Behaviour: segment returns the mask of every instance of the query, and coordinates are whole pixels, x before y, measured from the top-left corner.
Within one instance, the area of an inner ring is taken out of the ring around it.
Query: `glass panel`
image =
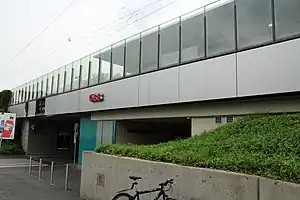
[[[33,82],[32,89],[32,98],[33,100],[36,99],[36,86],[37,82],[36,78]]]
[[[283,38],[292,36],[296,34],[300,34],[300,1],[298,0],[275,0],[275,5],[276,33],[276,38]]]
[[[72,64],[73,63],[69,64],[66,66],[66,70],[65,83],[64,92],[70,91],[71,89],[72,72]]]
[[[113,127],[114,124],[113,121],[103,121],[103,126],[102,139],[103,137],[102,143],[105,144],[112,144],[112,136],[114,128]]]
[[[28,97],[28,87],[27,89],[28,85],[29,84],[25,84],[24,87],[25,87],[24,90],[24,100],[22,101],[26,102]]]
[[[80,60],[76,60],[78,61],[73,62],[73,68],[72,83],[72,90],[75,90],[79,88],[80,76]]]
[[[38,82],[37,89],[38,87],[37,91],[38,93],[37,94],[37,98],[41,98],[42,94],[42,77],[40,77],[39,79],[38,77]]]
[[[158,67],[158,27],[156,27],[146,32],[142,33],[142,52],[141,59],[141,72],[147,72],[156,70]]]
[[[63,93],[64,89],[64,85],[65,77],[64,78],[65,74],[65,68],[67,67],[63,67],[58,70],[59,71],[58,74],[59,72],[58,85],[58,93]]]
[[[88,82],[89,70],[89,58],[90,60],[89,56],[85,56],[87,57],[82,58],[80,62],[81,66],[81,73],[80,88],[83,88],[88,86]]]
[[[234,4],[231,0],[230,2],[226,1],[227,2],[222,1],[223,3],[218,2],[217,4],[213,4],[206,8],[207,24],[207,55],[210,56],[221,54],[227,52],[234,50],[235,45],[234,34]]]
[[[45,97],[47,93],[47,78],[48,78],[46,74],[44,77],[43,75],[42,89],[42,97]]]
[[[140,35],[137,35],[126,40],[126,51],[125,76],[129,76],[134,75],[139,73],[140,54]]]
[[[48,77],[47,86],[47,96],[50,96],[52,92],[52,73],[50,73],[46,76]]]
[[[204,39],[205,41],[204,34],[205,30],[204,29],[204,8],[202,8],[188,15],[186,15],[182,17],[181,28],[181,61],[184,62],[204,57],[205,48]]]
[[[27,100],[31,100],[32,92],[32,83],[31,81],[28,85],[28,93]]]
[[[90,78],[89,83],[90,87],[92,85],[96,85],[98,82],[99,64],[100,60],[99,59],[100,55],[100,51],[90,55],[91,64],[90,71]]]
[[[53,72],[53,77],[52,90],[52,94],[57,94],[58,82],[58,72],[60,71],[57,70]]]
[[[123,77],[124,71],[124,41],[121,42],[113,46],[112,59],[112,79],[118,79]]]
[[[272,35],[272,23],[271,4],[271,0],[236,0],[237,12],[237,16],[238,38],[238,47],[241,48],[247,47],[272,41],[273,36]]]
[[[26,88],[24,84],[22,90],[22,102],[25,102],[25,100],[26,90],[25,92]]]
[[[160,68],[162,68],[170,66],[179,63],[179,18],[167,24],[162,25],[160,28]]]
[[[110,76],[111,60],[111,48],[108,48],[102,51],[101,49],[101,59],[100,76],[100,83],[105,82],[110,80]]]

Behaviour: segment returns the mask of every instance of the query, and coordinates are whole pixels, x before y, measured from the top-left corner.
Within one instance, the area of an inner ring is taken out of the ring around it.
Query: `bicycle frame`
[[[136,191],[136,193],[133,197],[133,200],[139,200],[139,196],[144,194],[153,193],[151,192],[156,192],[160,191],[159,192],[155,198],[154,199],[154,200],[158,200],[161,196],[163,196],[163,200],[166,200],[168,198],[168,194],[167,196],[163,188],[161,187],[159,188],[149,190],[141,191]]]

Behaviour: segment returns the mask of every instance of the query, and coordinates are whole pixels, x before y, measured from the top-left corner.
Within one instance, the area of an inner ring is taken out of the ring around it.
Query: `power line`
[[[27,50],[47,29],[48,31],[49,27],[53,25],[62,15],[74,5],[77,0],[73,0],[59,15],[55,18],[40,32],[23,48],[9,60],[6,64],[2,65],[2,69],[3,68],[9,64],[21,54]]]
[[[171,2],[163,6],[162,6],[155,10],[142,17],[141,17],[138,19],[129,24],[128,24],[125,26],[112,32],[105,37],[108,37],[115,33],[120,31],[133,24],[143,19],[148,17],[153,14],[171,5],[181,0],[175,0]],[[49,56],[54,55],[60,51],[62,50],[55,50],[50,53],[51,54],[46,54],[46,55],[39,58],[33,63],[35,63],[44,59]],[[163,1],[161,0],[156,0],[158,1],[154,1],[156,2]],[[149,6],[149,4],[145,6],[145,7]],[[143,9],[139,9],[137,10],[141,10]]]
[[[94,34],[96,34],[95,33],[108,27],[115,23],[120,22],[128,17],[130,18],[127,21],[127,25],[128,23],[128,21],[132,18],[134,14],[136,15],[141,11],[157,3],[164,1],[165,0],[155,0],[157,1],[152,1],[152,2],[136,10],[131,12],[125,7],[122,8],[125,8],[129,13],[129,14],[123,17],[119,18],[119,20],[111,21],[113,22],[108,23],[105,25],[89,33]],[[47,55],[37,58],[33,59],[33,61],[29,61],[30,63],[34,62],[35,63],[49,56],[49,54],[46,54]],[[88,34],[80,37],[79,36],[79,40],[85,39]],[[156,12],[151,12],[151,13],[146,16],[146,17],[154,13]],[[129,24],[130,25],[136,22],[136,19],[134,22]],[[55,53],[56,53],[59,51],[55,50]],[[53,53],[51,53],[50,55],[55,54]],[[162,8],[165,7],[164,5]],[[118,28],[117,31],[119,30]],[[144,16],[143,18],[145,18]],[[110,36],[109,34],[108,36]]]

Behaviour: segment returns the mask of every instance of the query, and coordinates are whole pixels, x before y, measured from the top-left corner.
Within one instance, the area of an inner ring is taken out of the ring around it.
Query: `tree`
[[[12,92],[9,90],[4,90],[0,92],[0,112],[6,112],[8,111],[8,107],[12,97]]]

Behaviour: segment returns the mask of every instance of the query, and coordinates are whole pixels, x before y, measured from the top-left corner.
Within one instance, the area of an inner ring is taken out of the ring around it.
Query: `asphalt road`
[[[29,162],[26,159],[22,160],[6,160],[0,158],[0,200],[72,200],[79,200],[80,178],[80,171],[76,169],[70,168],[69,179],[69,191],[65,191],[64,189],[65,169],[64,165],[59,165],[55,166],[54,177],[54,185],[50,186],[50,166],[43,166],[42,176],[42,180],[38,180],[38,166],[34,166],[32,169],[32,174],[33,175],[29,176],[28,171],[28,167],[23,165]]]

